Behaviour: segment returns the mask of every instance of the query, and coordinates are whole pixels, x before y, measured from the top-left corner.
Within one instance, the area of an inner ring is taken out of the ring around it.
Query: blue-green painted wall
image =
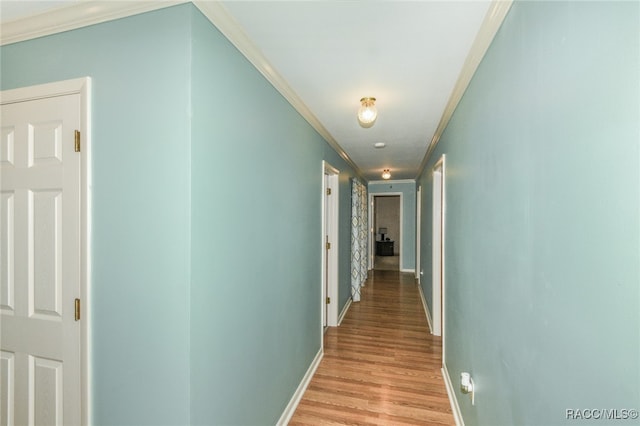
[[[419,180],[424,191],[422,244],[425,293],[430,300],[431,169],[441,154],[446,154],[446,362],[467,425],[542,425],[575,424],[566,418],[566,409],[613,408],[640,409],[640,392],[637,384],[640,377],[640,91],[640,13],[639,2],[524,2],[516,1],[479,68]],[[459,392],[459,372],[470,371],[477,385],[476,405]],[[593,424],[612,424],[612,420],[588,421]],[[638,420],[617,423],[633,424]]]
[[[0,48],[2,90],[84,76],[92,76],[93,161],[92,264],[92,361],[93,425],[273,424],[278,419],[320,347],[322,159],[340,170],[340,241],[339,252],[340,310],[348,299],[350,280],[350,178],[356,174],[348,165],[192,5],[183,5]]]
[[[92,365],[94,424],[136,424],[141,425],[184,424],[189,422],[189,224],[190,220],[189,185],[190,144],[189,99],[190,41],[188,8],[172,8],[7,46],[1,48],[1,88],[6,89],[86,76],[92,76],[93,171],[92,250]]]
[[[375,181],[368,184],[368,191],[370,194],[379,193],[402,193],[402,211],[403,229],[401,253],[402,255],[402,261],[401,270],[407,271],[411,271],[415,270],[416,251],[416,182],[390,181],[387,182]]]
[[[192,200],[193,209],[192,250],[191,361],[192,424],[275,424],[320,347],[321,247],[320,236],[323,150],[325,142],[310,126],[237,50],[197,10],[193,8],[193,113]]]
[[[338,252],[339,264],[338,279],[339,283],[338,294],[339,299],[338,304],[338,315],[342,312],[346,304],[351,298],[351,209],[352,205],[351,196],[351,179],[358,176],[363,183],[364,181],[328,143],[325,143],[324,150],[324,159],[331,165],[340,171],[339,178],[339,212],[338,237],[339,241]]]

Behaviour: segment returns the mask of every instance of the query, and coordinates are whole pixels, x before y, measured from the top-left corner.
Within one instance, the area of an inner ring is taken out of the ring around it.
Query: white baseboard
[[[409,272],[414,274],[415,276],[415,269],[400,269],[400,272]]]
[[[338,326],[340,325],[346,314],[348,310],[352,303],[352,299],[350,298],[349,298],[342,311],[339,316],[338,321]]]
[[[323,348],[320,349],[312,362],[299,385],[281,416],[276,425],[279,426],[286,426],[289,422],[295,411],[314,374],[320,363],[323,356]]]
[[[424,308],[427,321],[429,328],[430,333],[433,334],[433,329],[431,321],[431,315],[427,305],[426,301],[421,284],[418,284],[420,297]]]
[[[464,422],[457,399],[448,371],[443,361],[443,366],[441,370],[447,392],[452,410],[456,426],[465,426]]]

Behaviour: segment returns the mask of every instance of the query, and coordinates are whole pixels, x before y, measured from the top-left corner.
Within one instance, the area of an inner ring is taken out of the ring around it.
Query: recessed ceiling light
[[[374,147],[380,149],[378,148],[383,148],[387,145],[383,142],[379,142],[374,144]]]

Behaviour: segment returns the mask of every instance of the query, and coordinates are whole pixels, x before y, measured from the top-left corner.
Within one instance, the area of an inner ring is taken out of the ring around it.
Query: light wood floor
[[[379,270],[388,270],[399,271],[399,258],[398,254],[393,256],[375,256],[374,261],[374,269]]]
[[[390,271],[370,271],[370,277],[363,290],[361,302],[352,304],[341,326],[330,328],[325,335],[324,356],[289,425],[455,425],[441,372],[441,340],[429,334],[425,316],[413,275]]]

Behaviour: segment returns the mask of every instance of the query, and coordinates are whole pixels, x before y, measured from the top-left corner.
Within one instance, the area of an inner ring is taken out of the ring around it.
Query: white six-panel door
[[[79,425],[81,421],[81,379],[80,324],[75,315],[76,299],[80,299],[81,270],[81,156],[75,151],[74,134],[80,127],[80,94],[59,96],[6,104],[1,106],[0,175],[0,386],[0,425]]]

